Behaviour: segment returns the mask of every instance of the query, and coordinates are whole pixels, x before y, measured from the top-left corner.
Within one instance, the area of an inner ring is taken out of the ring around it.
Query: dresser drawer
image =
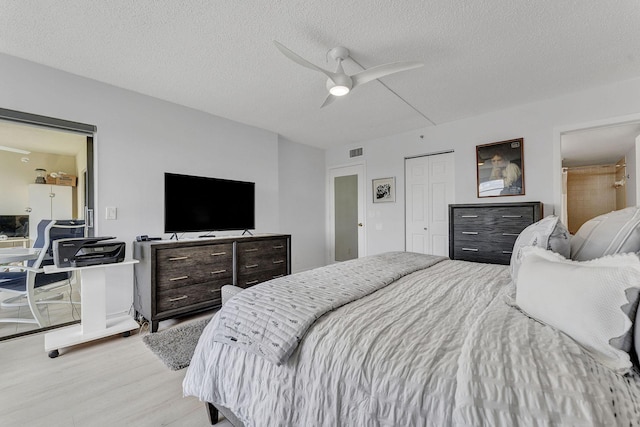
[[[252,286],[265,281],[284,276],[287,274],[287,270],[286,266],[282,266],[266,271],[261,271],[253,272],[249,273],[239,274],[237,278],[237,286],[244,288]]]
[[[502,264],[509,265],[511,258],[511,250],[484,247],[476,245],[460,245],[455,247],[454,252],[454,259],[476,262]]]
[[[158,287],[173,288],[177,286],[185,286],[197,283],[219,279],[232,278],[233,248],[232,243],[222,245],[211,245],[180,248],[161,249],[157,251],[156,274],[156,282]]]
[[[269,270],[276,269],[287,266],[287,243],[285,239],[271,239],[267,240],[248,242],[239,242],[237,245],[237,262],[238,274],[251,273],[256,270],[260,270],[265,269]]]
[[[515,232],[495,231],[496,230],[488,231],[473,231],[461,230],[458,228],[453,229],[453,241],[456,247],[458,243],[467,242],[476,242],[481,243],[486,242],[492,245],[509,246],[507,247],[512,248],[521,230]]]
[[[533,208],[525,207],[509,208],[503,207],[501,208],[486,209],[480,208],[459,208],[454,210],[453,215],[453,220],[456,225],[472,225],[503,224],[507,226],[526,224],[531,224],[535,217]]]
[[[200,283],[173,289],[168,289],[158,290],[156,297],[156,303],[157,311],[161,312],[178,309],[191,306],[195,304],[207,302],[212,304],[221,303],[221,295],[220,290],[223,285],[231,283],[213,282],[207,283]]]

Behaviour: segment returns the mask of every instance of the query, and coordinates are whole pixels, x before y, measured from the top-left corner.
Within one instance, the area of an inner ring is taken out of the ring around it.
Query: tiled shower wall
[[[614,187],[616,169],[615,165],[608,165],[604,166],[598,166],[575,168],[568,169],[567,184],[567,193],[568,229],[571,234],[575,234],[582,224],[588,220],[594,217],[611,211],[616,210],[616,191]]]

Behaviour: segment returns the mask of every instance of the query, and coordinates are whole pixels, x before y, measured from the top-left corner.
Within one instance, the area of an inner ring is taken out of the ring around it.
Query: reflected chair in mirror
[[[0,271],[0,292],[10,293],[15,295],[0,302],[0,309],[8,307],[27,306],[30,310],[33,318],[24,318],[20,317],[6,318],[0,317],[0,323],[34,323],[41,327],[49,326],[50,321],[43,316],[40,306],[56,302],[71,303],[73,308],[74,301],[58,301],[62,298],[62,294],[50,295],[57,287],[71,285],[73,274],[69,272],[44,274],[44,266],[54,264],[52,256],[54,240],[69,238],[80,238],[85,236],[85,224],[83,220],[43,220],[38,224],[36,240],[32,248],[41,249],[37,259],[28,261],[23,265],[11,266]]]

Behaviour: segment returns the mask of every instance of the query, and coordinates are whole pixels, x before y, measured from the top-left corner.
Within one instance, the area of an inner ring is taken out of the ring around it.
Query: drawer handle
[[[213,271],[211,272],[212,276],[214,274],[218,274],[223,273],[227,271],[226,269],[222,269],[220,270]]]
[[[522,215],[502,215],[502,218],[522,218]]]
[[[503,254],[512,254],[512,251],[502,251]]]
[[[275,260],[274,259],[273,264],[277,264],[284,263],[284,260]]]
[[[463,251],[479,252],[477,248],[466,248],[464,247],[460,249]]]
[[[186,299],[189,297],[186,295],[184,295],[180,297],[171,298],[170,297],[169,302],[173,302]]]
[[[260,281],[256,280],[254,280],[246,282],[246,285],[253,285],[258,283]]]
[[[246,267],[247,269],[254,268],[258,267],[258,264],[253,264],[251,265],[246,265]]]
[[[173,261],[184,260],[189,258],[189,256],[180,256],[182,257],[177,257],[169,258],[169,261]]]
[[[462,232],[462,234],[469,235],[478,235],[478,232],[474,232],[466,231],[464,232]]]
[[[217,253],[212,253],[211,256],[219,256],[224,255],[227,253],[225,252],[215,252]]]
[[[280,275],[276,275],[271,278],[275,278],[273,279],[277,278],[284,277],[284,274],[278,274]]]
[[[502,233],[503,236],[519,236],[519,233]]]
[[[187,275],[173,278],[168,279],[171,281],[175,281],[182,280],[189,278],[189,276],[185,276]]]
[[[285,247],[282,245],[276,245],[278,246],[273,246],[273,249],[281,249]]]
[[[461,215],[461,218],[478,218],[478,215]]]
[[[246,249],[245,252],[254,252],[259,250],[256,248],[249,248],[251,249]]]

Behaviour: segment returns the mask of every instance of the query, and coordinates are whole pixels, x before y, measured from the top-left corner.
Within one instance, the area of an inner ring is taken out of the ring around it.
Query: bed
[[[513,280],[514,267],[449,260],[442,257],[398,252],[371,256],[281,278],[255,286],[234,296],[204,329],[183,383],[183,395],[194,396],[223,412],[235,426],[413,426],[612,425],[640,426],[640,373],[633,345],[627,344],[627,358],[636,364],[620,366],[620,357],[609,364],[578,339],[523,310],[517,294],[526,283]],[[522,241],[523,252],[519,278],[533,275],[527,260],[552,257],[548,235],[543,249]],[[307,326],[287,334],[280,329],[269,331],[274,323],[310,318]],[[622,263],[638,263],[636,254],[620,260],[611,254],[602,258],[620,272]],[[317,306],[323,291],[329,304],[310,312],[297,306],[307,297]],[[632,267],[628,280],[638,282],[640,268]],[[579,261],[562,262],[575,270]],[[282,289],[295,289],[294,295],[282,293]],[[624,326],[633,337],[633,327]],[[592,264],[587,275],[594,277]],[[305,296],[303,289],[315,289]],[[271,333],[270,339],[256,343]],[[357,288],[353,293],[341,289]]]

